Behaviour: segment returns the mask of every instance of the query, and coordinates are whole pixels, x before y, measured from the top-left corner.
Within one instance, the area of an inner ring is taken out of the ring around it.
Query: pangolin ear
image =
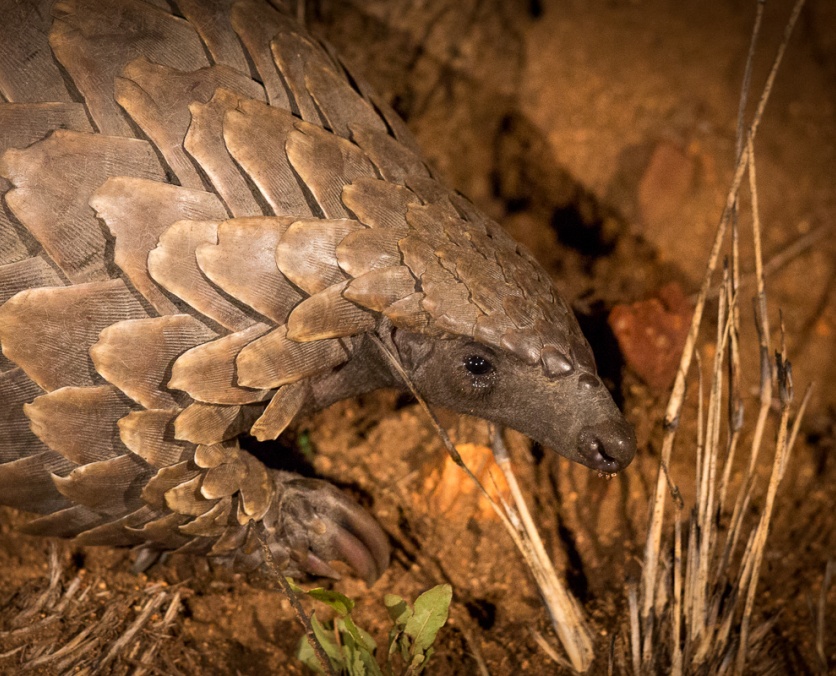
[[[392,338],[402,364],[408,373],[414,371],[422,365],[433,352],[436,346],[437,339],[424,335],[395,328],[392,332]]]

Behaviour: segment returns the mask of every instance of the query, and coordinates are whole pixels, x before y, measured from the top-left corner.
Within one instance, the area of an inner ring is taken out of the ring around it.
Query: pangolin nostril
[[[606,462],[616,462],[616,459],[610,456],[606,451],[606,449],[599,439],[593,437],[589,444],[590,456],[593,457],[597,456],[601,458]]]
[[[578,439],[578,451],[589,467],[608,472],[615,472],[627,466],[634,456],[636,447],[635,438],[631,429],[623,423],[607,421],[596,425],[587,427],[582,430]]]
[[[599,442],[598,447],[598,453],[605,461],[610,462],[618,462],[616,458],[611,456],[603,449]]]

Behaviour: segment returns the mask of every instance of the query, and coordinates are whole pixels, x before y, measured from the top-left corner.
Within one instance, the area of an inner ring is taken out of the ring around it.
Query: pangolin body
[[[628,464],[636,448],[632,434],[596,374],[591,352],[571,312],[533,257],[463,197],[445,187],[423,161],[402,121],[329,48],[307,34],[276,1],[241,0],[1,0],[0,8],[0,320],[0,502],[40,515],[24,527],[32,534],[73,537],[82,543],[133,546],[146,553],[171,550],[208,554],[249,570],[263,563],[261,541],[290,572],[333,573],[326,561],[341,557],[372,580],[388,560],[387,540],[371,517],[329,485],[267,468],[238,445],[239,434],[274,439],[298,416],[378,387],[404,387],[379,347],[388,345],[427,401],[507,425],[591,467],[611,473]]]

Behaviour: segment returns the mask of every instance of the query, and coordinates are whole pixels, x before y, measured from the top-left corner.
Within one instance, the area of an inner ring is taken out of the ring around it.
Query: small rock
[[[672,384],[689,329],[693,309],[678,283],[670,283],[659,290],[656,297],[628,305],[619,305],[613,308],[609,316],[609,324],[617,340],[626,363],[646,384],[655,389],[664,390]]]

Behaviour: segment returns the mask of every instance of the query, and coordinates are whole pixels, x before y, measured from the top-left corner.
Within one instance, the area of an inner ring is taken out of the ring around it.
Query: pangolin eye
[[[494,368],[490,361],[479,355],[472,355],[465,358],[464,363],[465,368],[472,374],[478,376],[482,376],[492,372]]]

